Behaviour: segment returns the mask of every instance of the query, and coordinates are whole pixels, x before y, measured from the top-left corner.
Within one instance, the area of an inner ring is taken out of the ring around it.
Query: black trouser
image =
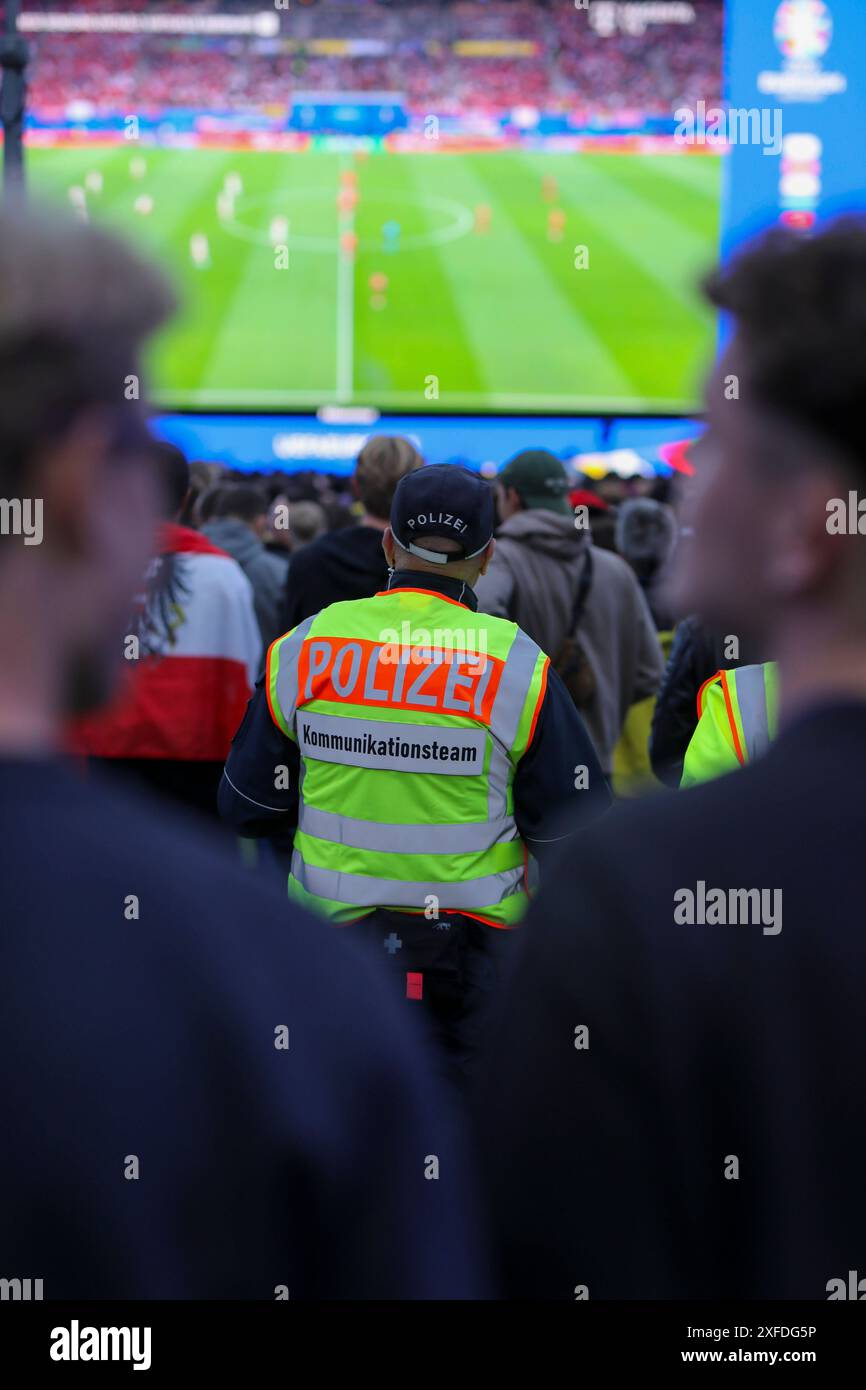
[[[348,928],[368,942],[371,950],[387,958],[387,966],[394,979],[394,987],[407,1008],[415,1009],[435,1038],[447,1077],[460,1081],[469,1075],[479,1049],[499,984],[516,932],[495,928],[458,913],[444,913],[434,922],[419,914],[378,909]]]

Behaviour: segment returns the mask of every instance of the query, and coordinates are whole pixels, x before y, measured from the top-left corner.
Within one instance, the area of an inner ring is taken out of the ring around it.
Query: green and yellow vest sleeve
[[[778,710],[778,674],[775,662],[716,672],[701,688],[698,695],[698,724],[686,752],[681,784],[683,788],[713,779],[753,760],[765,751],[776,734]]]
[[[266,682],[271,719],[299,748],[301,763],[300,808],[289,883],[290,897],[336,921],[351,920],[379,907],[408,911],[456,911],[504,929],[516,925],[526,908],[526,852],[514,819],[513,784],[516,767],[531,744],[546,685],[548,658],[515,624],[470,610],[436,592],[402,587],[369,599],[332,605],[273,643],[268,655]]]

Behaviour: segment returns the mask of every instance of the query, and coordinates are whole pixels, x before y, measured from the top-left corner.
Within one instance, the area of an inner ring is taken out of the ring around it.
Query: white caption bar
[[[18,31],[61,33],[134,33],[164,34],[251,35],[258,37],[270,37],[278,35],[280,28],[280,19],[277,11],[263,12],[252,15],[189,15],[166,13],[143,14],[121,13],[95,14],[78,14],[71,12],[44,13],[25,11],[18,17]]]

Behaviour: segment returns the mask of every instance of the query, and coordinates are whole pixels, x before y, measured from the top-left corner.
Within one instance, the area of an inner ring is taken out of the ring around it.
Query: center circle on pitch
[[[293,232],[291,228],[292,210],[300,203],[320,203],[329,205],[334,211],[335,225],[339,216],[336,206],[336,190],[302,187],[236,199],[233,218],[219,218],[221,228],[236,238],[258,245],[268,246],[272,245],[268,227],[253,227],[243,220],[248,212],[267,209],[269,216],[286,216],[289,220],[289,247],[293,249],[332,254],[337,250],[340,234],[336,227],[333,235],[316,236]],[[448,219],[443,226],[420,232],[400,236],[397,250],[425,249],[459,239],[473,229],[474,219],[472,211],[459,201],[434,195],[410,192],[395,195],[382,192],[363,194],[363,205],[379,204],[387,207],[391,215],[388,221],[399,215],[400,207],[408,204],[441,213]],[[360,237],[357,248],[362,251],[381,251],[383,247],[380,238]]]

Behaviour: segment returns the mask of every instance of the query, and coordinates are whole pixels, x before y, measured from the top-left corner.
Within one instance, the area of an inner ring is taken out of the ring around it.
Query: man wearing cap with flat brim
[[[463,1072],[471,1061],[502,955],[528,904],[528,862],[609,805],[609,793],[584,725],[546,655],[512,622],[479,613],[473,586],[494,554],[492,490],[479,476],[455,465],[433,465],[408,474],[398,484],[383,545],[390,572],[386,589],[371,598],[331,604],[276,641],[232,748],[220,793],[220,812],[243,835],[266,835],[295,826],[289,889],[291,899],[366,937],[391,968],[402,997],[429,1019],[447,1052],[451,1074]]]

